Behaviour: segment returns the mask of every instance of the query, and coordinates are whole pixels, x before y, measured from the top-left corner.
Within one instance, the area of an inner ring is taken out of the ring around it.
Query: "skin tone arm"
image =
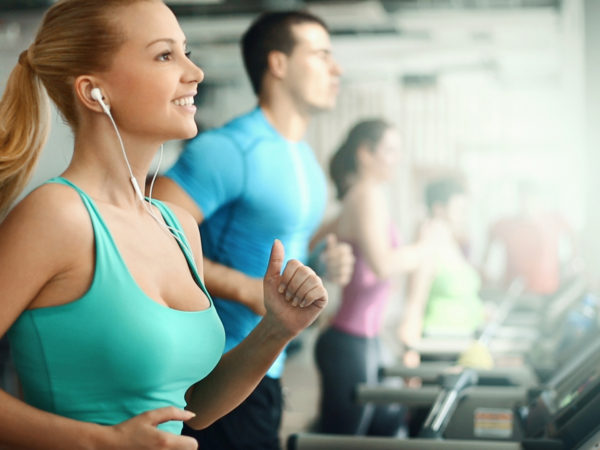
[[[423,263],[418,269],[409,275],[406,302],[402,319],[398,332],[400,340],[406,348],[403,357],[404,364],[408,367],[415,367],[419,365],[420,361],[420,357],[418,353],[411,348],[420,340],[423,328],[423,319],[427,300],[433,278],[433,264],[429,261]]]
[[[283,245],[277,240],[273,246],[269,266],[263,282],[265,295],[266,315],[245,340],[225,355],[210,375],[192,387],[187,393],[188,408],[198,414],[187,424],[195,428],[203,428],[234,408],[251,393],[280,352],[291,339],[314,321],[327,302],[327,294],[320,280],[312,270],[295,260],[290,260],[282,274],[280,272],[284,257]]]
[[[433,280],[435,270],[436,258],[435,248],[440,242],[440,233],[436,226],[432,226],[428,222],[421,227],[418,240],[426,242],[426,247],[425,256],[422,260],[417,269],[410,273],[407,284],[407,292],[404,312],[400,326],[398,330],[398,335],[402,343],[406,348],[403,358],[404,364],[408,367],[414,367],[420,364],[420,355],[415,351],[410,348],[420,340],[423,329],[423,318],[427,301]]]
[[[267,270],[261,282],[266,314],[246,339],[223,356],[215,368],[209,375],[192,386],[186,393],[187,409],[196,414],[188,423],[193,428],[204,428],[235,408],[252,392],[287,343],[313,322],[327,303],[328,296],[321,280],[313,270],[296,260],[289,260],[282,272],[282,266],[285,256],[283,245],[277,239],[273,245]],[[187,213],[174,206],[171,208],[177,212],[194,251],[196,263],[201,277],[203,260],[200,238],[196,224]]]
[[[211,295],[236,301],[246,306],[257,314],[262,315],[266,313],[263,297],[263,284],[261,279],[250,277],[241,272],[210,260],[204,256],[203,261],[206,286]],[[153,195],[157,198],[166,200],[182,207],[191,214],[199,225],[203,222],[204,216],[201,210],[193,199],[178,185],[168,177],[158,177],[155,184]]]
[[[422,333],[424,312],[427,298],[433,278],[433,268],[431,263],[425,263],[410,275],[408,282],[408,290],[405,310],[400,330],[400,340],[408,347],[410,347],[419,341]]]
[[[357,242],[369,266],[379,278],[384,279],[414,270],[420,265],[425,253],[425,245],[420,241],[412,245],[407,245],[395,248],[390,245],[389,234],[389,225],[390,221],[387,211],[388,206],[385,198],[379,187],[370,183],[360,183],[347,199],[344,212],[347,216],[344,221],[351,226],[348,230],[353,240]]]
[[[263,284],[261,279],[250,277],[242,272],[210,260],[204,256],[204,269],[207,289],[214,296],[234,300],[246,306],[257,314],[265,316],[266,311],[263,299]],[[327,245],[322,257],[325,264],[325,271],[323,275],[327,280],[342,286],[349,282],[354,264],[354,259],[351,248],[347,243],[338,242],[336,237],[330,233],[322,233],[320,230],[321,236],[326,236]],[[182,207],[192,214],[199,226],[204,221],[204,215],[196,203],[177,183],[166,177],[160,177],[156,180],[154,191],[156,198],[167,200]]]

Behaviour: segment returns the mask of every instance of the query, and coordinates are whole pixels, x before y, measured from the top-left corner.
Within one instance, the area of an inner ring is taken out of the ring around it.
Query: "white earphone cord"
[[[168,225],[155,216],[155,215],[148,203],[151,204],[152,198],[152,192],[155,180],[159,171],[163,156],[163,144],[161,144],[160,151],[159,160],[151,182],[149,193],[149,203],[145,200],[140,189],[137,181],[133,174],[120,133],[111,113],[105,105],[104,106],[103,110],[109,118],[116,133],[128,171],[130,175],[130,181],[133,187],[137,197],[142,203],[145,209],[150,215],[159,225],[162,229],[171,235],[182,247],[186,249],[191,257],[193,254],[189,246],[185,240],[182,232]],[[104,103],[100,101],[101,105]]]

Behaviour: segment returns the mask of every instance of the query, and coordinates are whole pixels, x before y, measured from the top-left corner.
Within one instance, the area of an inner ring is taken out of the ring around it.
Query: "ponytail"
[[[156,0],[58,0],[46,12],[32,46],[20,55],[18,65],[13,69],[0,102],[0,218],[4,215],[30,179],[48,134],[50,117],[49,98],[53,101],[64,120],[76,133],[79,123],[79,119],[73,87],[73,83],[78,75],[101,72],[109,68],[114,54],[126,39],[126,33],[113,18],[115,9],[143,1],[160,1]]]
[[[350,187],[349,179],[349,175],[356,173],[356,149],[351,146],[347,139],[340,147],[333,156],[330,162],[330,168],[329,166],[330,175],[335,186],[337,194],[336,196],[338,200],[342,200]]]
[[[29,51],[25,50],[21,55],[18,63],[10,74],[3,96],[0,102],[0,219],[6,214],[11,205],[21,192],[29,180],[38,160],[47,137],[50,123],[50,111],[48,97],[29,60]]]

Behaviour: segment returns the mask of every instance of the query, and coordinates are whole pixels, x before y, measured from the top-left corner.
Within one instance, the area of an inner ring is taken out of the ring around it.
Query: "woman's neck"
[[[148,143],[137,142],[126,136],[122,136],[127,157],[127,163],[120,144],[113,130],[113,135],[102,133],[94,135],[86,134],[78,134],[75,139],[73,157],[69,166],[63,175],[71,179],[82,187],[90,195],[99,200],[127,207],[139,202],[131,178],[132,173],[142,193],[144,192],[147,174],[157,147]],[[128,162],[131,169],[131,174],[128,166]]]

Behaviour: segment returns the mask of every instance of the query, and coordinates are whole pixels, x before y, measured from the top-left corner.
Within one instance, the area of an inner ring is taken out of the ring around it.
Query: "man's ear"
[[[276,78],[280,79],[285,77],[287,72],[287,62],[288,56],[284,53],[280,51],[274,50],[268,54],[267,61],[267,69],[269,73]]]
[[[105,96],[104,92],[101,87],[101,84],[94,76],[82,75],[75,79],[74,86],[75,96],[85,108],[98,112],[103,113],[103,110],[99,102],[92,97],[92,89],[97,88],[101,89],[105,104],[109,105],[109,103]]]

